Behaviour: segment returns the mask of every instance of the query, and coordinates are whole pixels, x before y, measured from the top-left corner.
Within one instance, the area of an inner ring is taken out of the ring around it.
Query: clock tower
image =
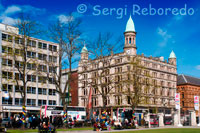
[[[125,40],[124,51],[127,55],[134,55],[134,57],[137,53],[136,40],[136,33],[134,23],[131,17],[131,15],[126,25],[126,29],[124,33]]]

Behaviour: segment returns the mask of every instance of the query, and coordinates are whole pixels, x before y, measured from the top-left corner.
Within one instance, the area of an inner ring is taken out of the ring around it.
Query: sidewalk
[[[104,131],[99,131],[102,132],[117,132],[130,131],[145,130],[159,129],[172,128],[200,128],[199,126],[185,126],[181,127],[169,126],[165,126],[163,127],[148,128],[140,127],[137,129],[128,129],[118,130]],[[85,130],[83,131],[58,131],[58,133],[81,133],[79,132],[84,133],[99,133],[97,131]]]

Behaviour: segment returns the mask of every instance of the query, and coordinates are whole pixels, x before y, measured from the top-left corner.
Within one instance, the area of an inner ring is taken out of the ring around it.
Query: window
[[[27,105],[32,106],[36,106],[36,100],[34,99],[27,99]]]
[[[6,53],[11,54],[13,53],[13,49],[10,47],[2,46],[2,53]]]
[[[47,72],[47,66],[43,65],[39,65],[39,71],[46,72]]]
[[[49,84],[54,84],[55,83],[54,78],[49,78]]]
[[[46,100],[38,100],[38,106],[45,105],[46,105]]]
[[[184,98],[184,93],[182,91],[182,98]]]
[[[22,56],[23,56],[23,50],[17,49],[15,49],[15,55]]]
[[[184,101],[182,101],[182,107],[184,107]]]
[[[57,50],[57,46],[53,46],[53,51],[56,52]]]
[[[27,81],[36,82],[36,76],[34,75],[27,75]]]
[[[11,105],[12,105],[12,98],[10,98],[2,97],[2,104]]]
[[[34,70],[36,70],[36,64],[27,63],[27,69]]]
[[[56,101],[54,100],[49,100],[49,105],[56,105]]]
[[[22,44],[22,39],[18,37],[15,37],[15,44]]]
[[[39,76],[38,78],[38,82],[41,83],[46,83],[47,78],[42,76]]]
[[[57,51],[57,46],[49,45],[49,50],[55,52]]]
[[[23,103],[22,99],[23,98],[15,98],[15,105],[22,105],[22,101]]]
[[[8,35],[8,42],[12,42],[12,36],[10,35]]]
[[[38,44],[38,48],[43,49],[47,49],[47,44],[45,43],[39,42]]]
[[[36,94],[36,87],[27,87],[27,93],[32,94]]]
[[[12,77],[13,73],[11,72],[7,72],[3,71],[2,73],[2,77],[8,79],[12,79]]]
[[[55,97],[56,93],[56,90],[54,89],[49,89],[49,95],[54,95]]]
[[[7,34],[3,34],[2,32],[2,40],[6,41],[7,39]]]
[[[2,59],[2,65],[8,66],[12,66],[12,60],[4,59]]]
[[[56,63],[57,61],[57,57],[54,57],[53,55],[53,62]]]
[[[117,105],[121,105],[122,101],[122,100],[121,96],[116,96],[116,103]]]
[[[8,92],[12,92],[12,90],[13,86],[8,84],[2,84],[2,90]]]
[[[39,52],[38,56],[39,60],[46,60],[47,59],[47,55],[45,54],[40,54]]]
[[[29,40],[27,45],[32,47],[36,47],[36,42],[37,41]]]
[[[49,45],[49,51],[53,51],[53,46],[51,45]]]
[[[19,92],[23,90],[23,86],[15,86],[15,92]]]
[[[23,62],[15,61],[15,67],[18,68],[23,68]]]
[[[49,72],[52,73],[56,73],[57,69],[57,67],[49,66]]]
[[[44,88],[38,88],[38,94],[45,95],[46,95],[46,90],[48,89]]]
[[[19,80],[23,80],[23,75],[18,73],[15,73],[15,79]]]
[[[93,104],[94,106],[98,106],[98,98],[93,98]]]
[[[104,104],[109,105],[110,104],[110,100],[109,97],[106,97],[106,103]]]
[[[127,96],[127,103],[130,104],[131,104],[131,100],[130,96]]]
[[[33,52],[27,51],[27,57],[30,58],[36,58],[36,52]]]

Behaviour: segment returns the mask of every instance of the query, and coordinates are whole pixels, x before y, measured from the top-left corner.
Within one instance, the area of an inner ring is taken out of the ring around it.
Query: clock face
[[[129,50],[127,50],[127,54],[130,54],[132,52]]]

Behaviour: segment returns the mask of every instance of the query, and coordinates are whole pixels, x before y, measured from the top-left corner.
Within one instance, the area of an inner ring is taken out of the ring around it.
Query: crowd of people
[[[52,128],[58,128],[63,126],[63,118],[61,117],[55,117],[49,116],[51,117],[46,117],[42,116],[41,118],[37,115],[26,116],[25,120],[24,122],[22,116],[18,115],[14,115],[16,116],[11,116],[9,119],[8,125],[7,126],[11,128],[21,128],[23,125],[25,129],[26,128],[32,129],[39,128],[37,129],[49,127]]]

